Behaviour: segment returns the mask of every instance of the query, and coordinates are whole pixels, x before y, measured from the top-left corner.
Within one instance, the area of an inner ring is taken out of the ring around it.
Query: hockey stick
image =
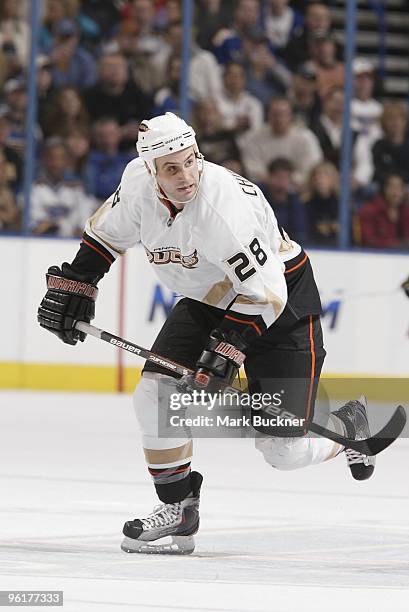
[[[405,426],[407,418],[405,409],[401,406],[398,406],[390,419],[380,432],[375,436],[362,440],[351,440],[313,422],[309,423],[309,430],[342,445],[364,454],[372,456],[380,453],[393,443],[399,437]],[[137,355],[150,362],[155,363],[177,374],[184,375],[193,374],[192,370],[129,341],[87,323],[80,321],[76,323],[76,329],[100,339],[112,345]],[[298,418],[285,410],[281,411],[285,414],[287,418]],[[239,394],[240,390],[229,388],[225,390],[233,391]],[[276,412],[280,408],[275,407]]]

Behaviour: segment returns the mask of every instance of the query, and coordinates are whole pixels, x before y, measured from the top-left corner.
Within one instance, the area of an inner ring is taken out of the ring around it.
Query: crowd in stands
[[[247,177],[259,185],[282,225],[292,238],[311,245],[334,248],[338,245],[339,172],[343,135],[345,69],[336,36],[332,30],[330,1],[250,0],[196,0],[189,80],[189,95],[199,146],[206,159]],[[126,164],[136,156],[135,144],[140,121],[168,111],[180,111],[181,50],[183,37],[182,0],[43,0],[36,62],[37,80],[37,124],[33,127],[36,147],[35,181],[32,187],[29,232],[36,235],[75,236],[81,233],[84,222],[117,187]],[[408,108],[404,102],[385,99],[375,66],[361,56],[353,61],[354,93],[351,108],[352,148],[351,189],[351,238],[354,245],[378,248],[409,248],[409,163]],[[0,232],[19,232],[22,227],[22,193],[28,99],[27,84],[30,39],[29,0],[2,0],[0,7]]]

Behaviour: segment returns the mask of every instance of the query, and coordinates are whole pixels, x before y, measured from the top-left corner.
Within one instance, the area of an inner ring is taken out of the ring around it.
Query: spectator
[[[148,35],[155,35],[154,32],[155,8],[153,0],[130,0],[122,9],[121,16],[122,22],[132,22],[136,30]]]
[[[262,190],[265,196],[273,210],[279,224],[291,238],[297,242],[304,243],[307,239],[307,224],[305,212],[305,207],[302,203],[292,183],[293,166],[288,159],[278,157],[269,164],[266,183],[262,186]]]
[[[28,100],[26,82],[24,78],[20,77],[21,78],[11,79],[7,81],[4,87],[5,101],[8,109],[7,114],[10,129],[9,130],[6,145],[11,148],[22,158],[24,157],[26,134],[26,116],[28,104]],[[35,136],[37,143],[41,140],[42,136],[40,128],[36,125],[34,128]]]
[[[384,176],[381,186],[381,193],[371,201],[364,204],[359,212],[359,221],[361,238],[360,242],[364,246],[382,248],[409,248],[409,208],[407,188],[400,174],[391,173]]]
[[[344,103],[344,92],[342,88],[337,87],[328,91],[323,100],[323,109],[319,119],[311,128],[318,140],[325,159],[333,164],[338,168],[340,163],[343,129]],[[354,145],[356,140],[356,133],[352,132],[352,137]]]
[[[104,55],[100,58],[99,67],[99,78],[95,86],[85,92],[85,99],[89,115],[95,120],[104,117],[114,117],[121,126],[121,148],[133,148],[138,134],[139,121],[152,116],[152,105],[150,99],[129,79],[128,66],[125,57],[118,53]]]
[[[291,38],[303,25],[303,19],[299,12],[289,6],[289,0],[269,0],[267,3],[267,14],[265,18],[265,27],[267,36],[274,48],[278,49],[285,48]]]
[[[259,129],[263,122],[263,108],[261,102],[251,94],[246,91],[246,78],[243,66],[237,63],[231,62],[226,65],[223,77],[223,81],[224,87],[222,93],[217,99],[220,112],[223,118],[223,122],[226,129],[239,133]]]
[[[16,202],[15,195],[9,187],[8,170],[8,165],[7,160],[2,150],[0,148],[0,232],[18,230],[19,213]]]
[[[300,65],[293,77],[292,86],[289,92],[289,98],[293,107],[294,118],[297,124],[306,127],[310,127],[318,121],[321,111],[321,101],[317,92],[316,77],[316,73],[313,67],[308,63]]]
[[[58,25],[63,19],[68,17],[67,10],[67,3],[63,0],[46,0],[45,5],[45,11],[41,27],[40,27],[38,44],[41,53],[47,55],[52,51],[55,41],[55,31]]]
[[[231,62],[244,62],[243,36],[251,32],[257,31],[260,25],[260,4],[259,0],[239,0],[236,8],[234,12],[232,27],[229,29],[222,28],[216,34],[213,40],[213,50],[219,63],[224,64]]]
[[[39,46],[42,53],[46,54],[50,53],[54,45],[56,29],[61,21],[66,18],[74,20],[78,27],[82,43],[84,45],[92,51],[101,36],[101,29],[99,23],[89,15],[86,14],[87,5],[99,3],[94,0],[88,2],[85,0],[47,0],[45,9],[45,13],[39,35]]]
[[[198,0],[194,3],[196,8],[196,13],[195,18],[197,34],[196,40],[199,46],[206,50],[212,51],[213,47],[212,41],[217,32],[221,29],[223,30],[227,29],[233,10],[233,5],[232,0],[203,0]]]
[[[180,101],[179,97],[181,73],[181,59],[180,55],[173,55],[169,58],[167,70],[167,85],[159,90],[154,97],[154,107],[153,111],[154,115],[160,115],[169,111],[178,113],[180,110]]]
[[[334,247],[337,246],[339,227],[338,217],[339,203],[339,176],[337,170],[334,165],[325,160],[314,167],[310,174],[309,180],[303,195],[307,217],[311,244],[318,246]]]
[[[247,85],[246,90],[262,102],[264,108],[267,108],[272,97],[279,94],[284,95],[291,84],[292,78],[291,74],[287,69],[271,52],[267,38],[259,35],[246,36],[244,40],[245,54],[245,65]]]
[[[100,118],[93,126],[93,133],[94,147],[89,154],[86,173],[87,175],[87,185],[90,192],[98,199],[104,201],[116,190],[121,180],[121,177],[125,167],[135,156],[119,151],[119,145],[121,137],[121,132],[120,127],[116,120],[111,118]]]
[[[247,175],[253,180],[266,182],[267,176],[267,171],[269,163],[278,157],[285,157],[292,162],[294,170],[292,179],[296,188],[300,188],[306,180],[312,167],[316,165],[322,158],[322,153],[315,135],[309,129],[297,126],[294,122],[290,102],[285,98],[273,98],[270,104],[268,115],[268,123],[244,136],[238,141]]]
[[[68,157],[67,162],[67,172],[77,176],[83,178],[85,174],[88,156],[91,146],[89,131],[89,129],[83,129],[79,127],[76,127],[71,129],[71,130],[64,140],[64,145],[65,145]]]
[[[37,78],[37,92],[40,97],[46,97],[51,89],[52,83],[51,72],[52,64],[50,59],[47,55],[43,54],[38,54],[36,58]]]
[[[46,137],[57,135],[64,137],[68,136],[72,130],[77,129],[85,131],[89,129],[89,119],[85,104],[78,89],[72,86],[66,86],[54,91],[51,97],[43,119],[43,128]]]
[[[235,140],[233,132],[228,130],[224,127],[223,120],[219,110],[218,104],[212,98],[198,103],[195,109],[195,116],[194,123],[200,150],[207,160],[214,163],[221,164],[227,160],[240,161],[240,153]]]
[[[409,183],[409,139],[407,134],[408,118],[407,107],[403,103],[397,102],[385,103],[381,122],[384,136],[374,143],[372,149],[372,153],[374,172],[373,178],[379,185],[387,174],[396,172],[401,173],[406,183]]]
[[[11,64],[11,69],[9,73],[17,72],[27,64],[30,36],[30,32],[29,27],[25,20],[20,14],[21,4],[16,0],[2,0],[0,7],[0,47]]]
[[[160,0],[155,3],[156,5],[156,9],[154,23],[155,27],[160,31],[162,31],[170,26],[169,25],[176,22],[180,22],[182,19],[182,9],[180,0],[166,0],[164,2]],[[157,6],[159,3],[159,7]]]
[[[44,125],[47,119],[50,100],[53,94],[51,69],[52,67],[50,59],[45,55],[39,54],[36,59],[37,75],[37,98],[38,120],[42,130],[44,131]]]
[[[87,219],[96,208],[96,202],[87,195],[80,181],[67,172],[68,167],[67,152],[62,140],[58,138],[52,138],[45,142],[42,157],[42,167],[40,177],[33,185],[31,194],[30,225],[32,232],[37,235],[74,236],[80,236]]]
[[[81,42],[84,48],[88,50],[93,56],[99,51],[98,47],[102,37],[101,29],[98,22],[84,12],[83,9],[86,2],[79,0],[67,0],[68,5],[67,16],[75,20],[79,29]]]
[[[343,87],[344,79],[344,65],[336,59],[336,48],[335,43],[329,34],[316,33],[312,36],[311,47],[312,64],[316,72],[317,84],[317,91],[322,101],[328,92],[336,87]]]
[[[120,20],[120,13],[119,8],[120,4],[116,2],[107,2],[107,0],[81,0],[81,12],[83,16],[88,18],[98,25],[101,39],[109,39],[113,31],[117,26]]]
[[[310,2],[306,9],[304,27],[296,31],[283,51],[282,55],[288,67],[295,72],[299,66],[311,58],[310,52],[311,50],[311,41],[314,34],[318,33],[328,33],[331,29],[331,16],[329,8],[321,2]]]
[[[191,55],[189,74],[189,89],[192,99],[196,101],[210,97],[215,97],[219,95],[222,89],[222,83],[221,70],[213,54],[200,48],[197,44],[192,43],[190,51]],[[162,70],[166,76],[166,61],[172,55],[177,55],[181,58],[183,38],[183,28],[180,20],[169,24],[165,37],[166,47],[162,55],[162,60],[164,63]]]
[[[131,0],[125,7],[122,12],[121,29],[137,37],[138,41],[138,49],[141,54],[146,54],[150,55],[154,58],[156,55],[160,55],[163,50],[164,44],[161,38],[155,31],[154,25],[155,21],[155,9],[153,0]]]
[[[15,150],[7,145],[12,127],[6,112],[7,108],[0,113],[0,149],[2,158],[4,157],[6,165],[6,175],[8,187],[15,192],[17,192],[21,186],[23,176],[22,172],[23,168],[22,160]]]
[[[166,48],[163,42],[158,35],[157,40],[158,44],[154,46],[150,46],[141,44],[138,34],[129,29],[127,23],[121,25],[114,39],[111,43],[110,53],[116,52],[122,55],[127,61],[132,79],[139,89],[147,96],[151,96],[164,85],[166,68],[164,65],[163,58]]]
[[[371,62],[364,58],[356,58],[353,62],[353,71],[355,78],[354,96],[351,102],[352,128],[360,135],[366,136],[373,142],[381,137],[381,132],[380,121],[383,109],[382,104],[373,98],[374,82],[375,75],[373,66]]]
[[[355,149],[356,164],[354,170],[353,183],[355,191],[360,200],[365,200],[372,196],[374,188],[371,184],[373,173],[372,147],[377,140],[381,139],[383,134],[380,122],[383,111],[383,105],[373,98],[374,80],[374,67],[366,58],[356,58],[353,63],[353,70],[355,77],[355,88],[354,97],[351,102],[351,126],[358,133]]]
[[[73,20],[65,18],[55,26],[55,40],[53,48],[50,54],[50,58],[53,65],[52,72],[52,79],[53,87],[61,87],[67,85],[71,85],[81,89],[91,87],[95,84],[97,76],[96,64],[92,55],[79,45],[79,29],[77,23]]]

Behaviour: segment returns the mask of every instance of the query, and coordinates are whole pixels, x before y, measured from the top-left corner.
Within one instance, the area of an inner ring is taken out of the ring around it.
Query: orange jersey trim
[[[296,265],[289,269],[284,271],[284,274],[287,274],[299,268],[300,267],[307,261],[308,257],[309,256],[305,255],[301,262],[300,262]]]
[[[306,419],[309,420],[311,412],[311,407],[313,390],[314,386],[315,376],[315,364],[316,360],[315,353],[315,346],[313,334],[313,328],[312,315],[310,315],[309,320],[309,335],[311,358],[311,363],[310,382],[308,394],[307,411]]]
[[[243,320],[233,317],[229,315],[226,315],[225,318],[242,324],[251,325],[256,331],[259,335],[262,335],[262,332],[258,326],[252,321],[247,320]]]
[[[113,263],[114,259],[111,260],[109,257],[95,246],[86,240],[84,239],[83,238],[82,242],[92,249],[105,259],[110,265]]]

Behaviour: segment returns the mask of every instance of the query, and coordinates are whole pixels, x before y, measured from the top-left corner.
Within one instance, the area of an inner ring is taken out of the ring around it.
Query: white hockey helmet
[[[181,118],[170,112],[165,112],[167,113],[149,120],[144,120],[140,123],[138,138],[136,146],[140,158],[147,163],[152,172],[156,175],[155,159],[187,148],[193,146],[197,157],[201,158],[195,136],[195,131]]]

